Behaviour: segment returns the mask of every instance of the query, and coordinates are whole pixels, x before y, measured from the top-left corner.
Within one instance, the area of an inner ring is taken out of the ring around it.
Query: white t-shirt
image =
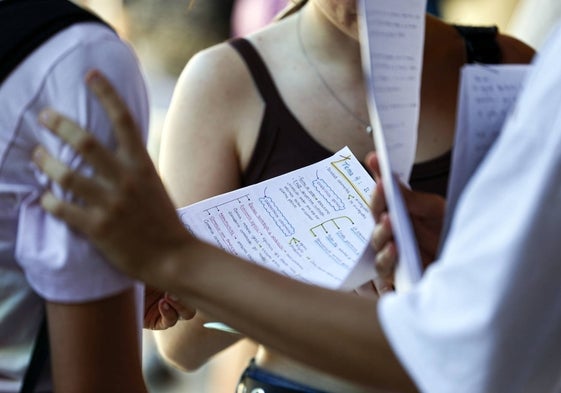
[[[137,284],[111,267],[90,244],[70,230],[62,223],[43,211],[38,203],[38,197],[50,185],[45,177],[37,172],[30,162],[31,152],[39,144],[46,146],[50,152],[73,168],[82,167],[82,162],[71,149],[38,124],[37,117],[40,110],[51,107],[67,115],[89,130],[95,130],[97,137],[106,143],[114,145],[110,123],[101,106],[85,85],[84,77],[89,69],[99,69],[111,80],[127,103],[146,138],[148,123],[148,102],[143,80],[136,58],[129,47],[105,26],[95,23],[80,23],[55,35],[27,58],[0,86],[0,392],[16,392],[27,366],[42,314],[42,298],[55,302],[75,303],[91,301],[116,294]],[[142,316],[142,297],[138,297],[138,316]]]
[[[449,236],[440,258],[426,272],[422,280],[411,292],[383,297],[378,310],[385,334],[401,362],[422,392],[487,393],[507,392],[512,393],[557,393],[561,391],[561,68],[561,28],[552,37],[537,60],[515,109],[501,135],[460,199]]]

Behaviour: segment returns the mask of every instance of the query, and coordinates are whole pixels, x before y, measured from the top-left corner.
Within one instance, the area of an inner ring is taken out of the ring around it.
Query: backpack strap
[[[9,75],[26,57],[47,40],[55,34],[74,23],[91,21],[106,24],[99,17],[67,0],[2,0],[0,4],[0,24],[3,33],[0,39],[0,85]]]

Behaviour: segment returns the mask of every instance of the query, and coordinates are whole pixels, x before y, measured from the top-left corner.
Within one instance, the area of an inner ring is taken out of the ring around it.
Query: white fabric
[[[561,30],[557,30],[539,57],[514,112],[496,143],[460,199],[449,237],[440,259],[428,269],[420,283],[409,293],[393,294],[382,299],[378,311],[385,334],[403,365],[423,392],[438,393],[523,392],[558,393],[561,389],[561,155]]]
[[[521,39],[535,48],[540,49],[549,34],[561,17],[561,1],[557,0],[519,0],[516,6],[506,29],[507,33]]]
[[[68,229],[65,225],[44,212],[38,204],[38,197],[49,184],[30,164],[31,151],[39,144],[46,145],[49,151],[74,168],[83,165],[71,150],[38,124],[37,118],[39,111],[47,106],[54,107],[90,130],[95,130],[98,138],[107,143],[112,143],[110,123],[100,105],[84,85],[84,76],[92,67],[101,70],[115,85],[130,107],[146,137],[148,106],[142,76],[136,59],[131,50],[108,28],[96,23],[82,23],[69,28],[53,37],[33,53],[8,77],[0,88],[0,392],[17,391],[22,374],[27,366],[40,319],[42,298],[55,302],[84,302],[106,297],[132,287],[135,283],[112,268],[89,243]],[[139,317],[142,316],[142,300],[139,296]]]

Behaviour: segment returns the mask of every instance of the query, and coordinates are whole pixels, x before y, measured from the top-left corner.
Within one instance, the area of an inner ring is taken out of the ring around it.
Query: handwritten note
[[[398,179],[407,185],[415,155],[420,105],[421,72],[424,43],[425,15],[426,1],[410,0],[358,0],[361,49],[367,86],[370,119],[372,124],[374,141],[380,164],[382,176],[386,181],[384,189],[399,255],[399,260],[396,271],[396,288],[404,290],[420,279],[422,271],[418,249],[407,210],[400,191]]]
[[[531,65],[467,65],[462,67],[455,138],[450,179],[447,194],[447,212],[444,228],[445,235],[451,223],[450,221],[461,193],[497,138],[515,102],[522,87],[526,75]]]
[[[420,104],[420,90],[425,21],[424,2],[413,0],[394,0],[376,1],[360,0],[359,4],[361,41],[365,73],[370,94],[369,98],[376,113],[370,115],[379,118],[386,144],[392,169],[404,183],[408,182],[415,155]]]
[[[338,288],[360,257],[367,245],[374,225],[369,208],[369,202],[375,185],[373,180],[348,148],[344,148],[332,157],[312,165],[266,181],[208,199],[177,210],[179,215],[185,225],[194,235],[202,240],[220,247],[230,253],[301,281],[330,288]]]

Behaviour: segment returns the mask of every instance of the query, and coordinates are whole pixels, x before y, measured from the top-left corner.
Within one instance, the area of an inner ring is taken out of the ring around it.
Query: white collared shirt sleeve
[[[37,115],[44,107],[52,107],[73,119],[83,127],[95,133],[97,138],[109,145],[114,146],[113,131],[107,116],[93,94],[85,86],[84,77],[89,70],[98,69],[107,76],[117,89],[131,110],[145,139],[148,126],[148,101],[143,80],[136,57],[127,45],[106,28],[93,24],[89,26],[79,25],[71,28],[42,46],[33,56],[43,57],[52,61],[48,54],[56,53],[56,61],[49,63],[49,70],[22,117],[21,133],[33,132],[37,142],[47,147],[50,152],[72,168],[84,168],[83,162],[73,151],[37,123]],[[16,250],[16,257],[31,287],[41,296],[49,301],[64,302],[78,302],[94,300],[112,295],[133,286],[134,282],[117,271],[107,263],[91,244],[71,230],[63,223],[43,211],[38,202],[39,194],[49,187],[62,196],[61,191],[50,184],[45,177],[36,172],[38,189],[27,196],[20,208]],[[59,54],[52,45],[66,48]],[[30,66],[29,62],[21,67]]]
[[[420,283],[410,292],[385,296],[380,302],[378,311],[384,331],[394,351],[421,391],[433,393],[528,392],[552,393],[561,391],[561,68],[561,30],[556,31],[537,60],[514,112],[496,143],[468,186],[459,202],[447,243],[439,260],[428,269]]]

